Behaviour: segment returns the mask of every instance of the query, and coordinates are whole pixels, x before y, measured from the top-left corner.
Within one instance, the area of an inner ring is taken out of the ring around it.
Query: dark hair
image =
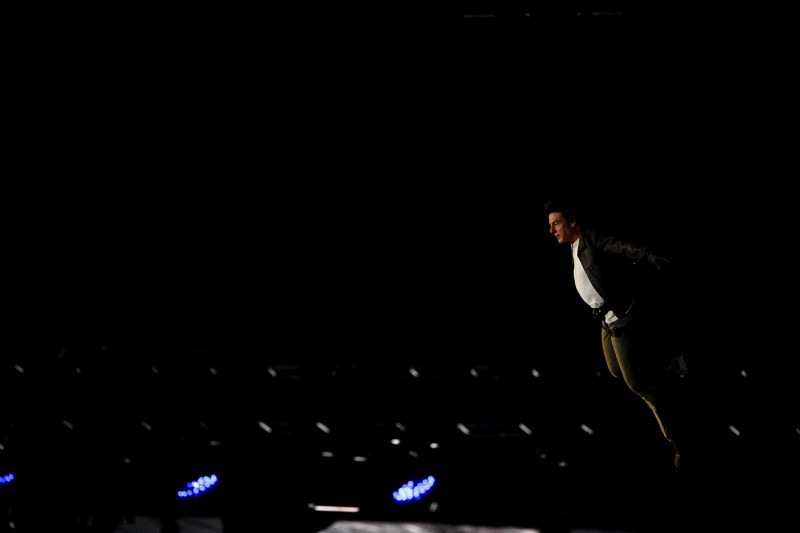
[[[568,223],[575,222],[579,218],[573,208],[573,205],[567,200],[560,196],[555,196],[544,203],[544,215],[547,216],[551,213],[560,211]]]

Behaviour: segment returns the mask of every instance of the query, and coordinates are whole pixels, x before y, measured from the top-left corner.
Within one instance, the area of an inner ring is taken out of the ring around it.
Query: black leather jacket
[[[594,229],[583,229],[580,236],[577,255],[591,283],[603,299],[605,303],[620,319],[632,313],[634,308],[641,309],[646,300],[645,295],[647,291],[647,273],[656,270],[650,266],[658,267],[664,259],[653,251],[647,248],[600,232]]]

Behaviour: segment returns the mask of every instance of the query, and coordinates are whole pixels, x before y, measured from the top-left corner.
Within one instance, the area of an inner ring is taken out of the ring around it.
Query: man
[[[663,312],[666,302],[657,300],[653,284],[654,275],[670,262],[646,247],[581,225],[581,220],[568,204],[559,199],[545,203],[550,232],[560,244],[569,245],[571,251],[575,286],[579,294],[601,326],[603,352],[607,366],[612,376],[623,379],[629,389],[641,397],[652,410],[665,438],[672,443],[674,451],[674,464],[677,468],[681,463],[686,426],[680,412],[680,389],[675,378],[676,363],[684,371],[682,358],[671,348],[674,344],[665,325],[668,318]]]

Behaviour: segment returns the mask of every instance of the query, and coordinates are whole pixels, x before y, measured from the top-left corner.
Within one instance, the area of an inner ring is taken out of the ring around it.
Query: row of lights
[[[405,483],[393,493],[393,498],[396,503],[407,503],[419,500],[426,496],[434,487],[436,483],[436,478],[431,475],[424,478],[412,480]],[[217,475],[211,474],[212,475],[202,476],[194,480],[187,483],[182,489],[177,492],[178,499],[185,499],[197,497],[206,493],[218,485],[219,479]],[[0,484],[8,483],[14,479],[14,474],[8,474],[4,476],[0,476]]]
[[[206,493],[218,484],[218,477],[214,474],[207,476],[202,476],[197,479],[186,484],[182,489],[178,491],[177,495],[179,499],[186,499],[196,497]]]
[[[433,489],[436,483],[436,478],[431,475],[426,478],[411,480],[402,485],[399,489],[393,492],[393,498],[396,503],[407,503],[419,500],[427,495],[428,492]]]

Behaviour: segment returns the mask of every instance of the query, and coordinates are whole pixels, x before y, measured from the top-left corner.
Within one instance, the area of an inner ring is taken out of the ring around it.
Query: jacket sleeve
[[[646,247],[609,235],[593,232],[589,235],[595,242],[595,247],[603,253],[620,256],[632,261],[649,263],[658,269],[670,263],[669,259]]]

